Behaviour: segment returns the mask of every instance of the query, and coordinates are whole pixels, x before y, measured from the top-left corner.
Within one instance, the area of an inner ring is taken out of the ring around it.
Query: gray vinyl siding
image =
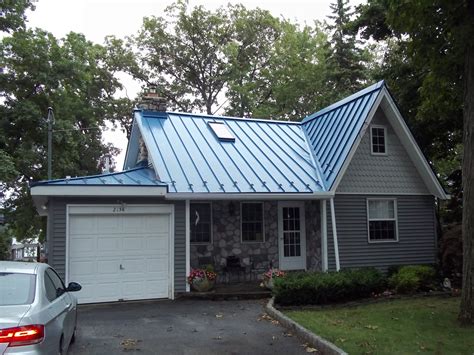
[[[335,206],[336,224],[341,268],[353,268],[371,266],[384,270],[391,265],[414,264],[430,264],[436,262],[436,237],[434,196],[404,196],[389,195],[385,196],[345,195],[335,195]],[[396,198],[397,202],[398,226],[398,242],[374,243],[368,243],[367,206],[367,198],[379,197]],[[330,210],[328,202],[327,209],[328,255],[329,270],[335,270],[335,263],[334,248]]]
[[[380,107],[376,112],[371,124],[385,126],[387,135],[386,139],[387,155],[371,155],[370,125],[362,139],[337,189],[337,192],[344,193],[379,193],[402,194],[429,194],[428,190],[412,161],[408,155],[404,147],[385,116],[382,109]]]
[[[48,263],[55,268],[63,279],[65,278],[66,248],[66,204],[112,204],[117,203],[117,198],[54,198],[49,201],[49,205],[48,227],[51,229],[47,231],[48,239]],[[164,204],[173,203],[175,207],[175,244],[174,267],[174,287],[175,293],[185,292],[186,288],[186,266],[185,243],[185,201],[169,201],[159,200],[152,198],[120,198],[125,204]]]

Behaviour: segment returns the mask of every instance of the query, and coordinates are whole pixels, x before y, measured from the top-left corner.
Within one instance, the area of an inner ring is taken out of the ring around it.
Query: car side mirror
[[[81,290],[82,288],[82,286],[78,283],[74,282],[70,282],[67,288],[66,289],[67,292],[76,292]]]

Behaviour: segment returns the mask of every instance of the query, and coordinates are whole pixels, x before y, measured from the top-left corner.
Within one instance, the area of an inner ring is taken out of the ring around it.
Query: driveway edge
[[[347,355],[347,353],[332,343],[313,333],[304,327],[292,320],[274,307],[274,298],[271,298],[266,305],[266,312],[271,316],[277,320],[285,327],[289,329],[299,338],[308,343],[318,350],[320,354],[337,355]]]

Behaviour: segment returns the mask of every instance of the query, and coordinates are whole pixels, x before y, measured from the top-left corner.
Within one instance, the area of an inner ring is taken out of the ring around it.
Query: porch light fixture
[[[228,206],[228,213],[230,216],[234,216],[235,214],[236,207],[234,203],[234,202],[231,201]]]

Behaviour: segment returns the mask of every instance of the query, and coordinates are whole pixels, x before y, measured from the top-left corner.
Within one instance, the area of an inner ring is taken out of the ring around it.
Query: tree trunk
[[[473,159],[474,141],[474,44],[472,38],[468,38],[465,57],[464,96],[464,103],[463,118],[464,122],[463,143],[464,147],[463,164],[463,216],[462,220],[463,248],[463,279],[461,303],[459,319],[462,324],[474,324],[474,234],[474,163]],[[472,25],[474,18],[474,1],[470,0],[468,3],[468,24]]]

